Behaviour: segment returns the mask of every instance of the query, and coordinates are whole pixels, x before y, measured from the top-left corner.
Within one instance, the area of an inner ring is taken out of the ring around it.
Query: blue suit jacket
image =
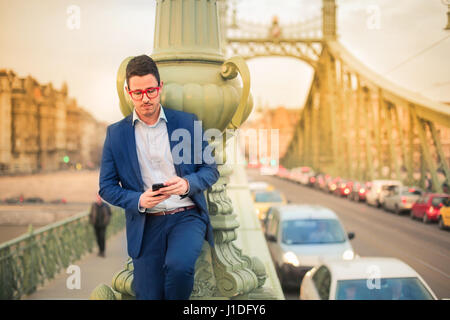
[[[140,251],[146,216],[138,211],[139,198],[144,191],[143,182],[137,156],[134,127],[132,123],[132,114],[122,120],[111,125],[107,128],[102,157],[99,182],[100,186],[99,194],[103,199],[111,204],[125,209],[127,242],[128,253],[131,258],[137,258]],[[179,142],[170,140],[173,130],[180,128],[187,129],[191,136],[191,164],[174,164],[177,175],[188,180],[190,187],[188,195],[197,206],[201,214],[206,216],[208,226],[205,238],[213,247],[213,231],[210,223],[206,200],[203,192],[217,181],[219,174],[216,163],[209,164],[205,163],[199,149],[193,147],[194,135],[194,120],[198,120],[195,114],[164,108],[167,119],[167,127],[171,150]],[[202,152],[209,144],[201,138]],[[201,164],[195,164],[195,156],[202,158]]]

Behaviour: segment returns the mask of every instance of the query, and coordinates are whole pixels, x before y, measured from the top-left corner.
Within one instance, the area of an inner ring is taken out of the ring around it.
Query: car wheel
[[[429,222],[429,221],[428,217],[426,213],[424,213],[424,215],[422,219],[422,220],[424,224],[428,224]]]
[[[400,212],[399,208],[397,204],[395,207],[395,213],[396,215],[400,215],[401,214],[401,210]]]
[[[440,229],[444,229],[444,225],[443,224],[442,219],[440,216],[438,220],[438,225]]]
[[[281,287],[284,291],[285,289],[285,285],[283,279],[283,273],[280,267],[276,266],[275,268],[280,284]]]
[[[445,225],[441,216],[440,215],[438,222],[439,227],[440,229],[445,230],[447,229]]]

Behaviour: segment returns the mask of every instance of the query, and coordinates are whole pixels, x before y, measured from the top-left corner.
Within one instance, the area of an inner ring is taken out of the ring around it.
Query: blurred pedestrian
[[[444,181],[442,185],[442,189],[444,193],[449,194],[450,194],[450,189],[448,184],[446,184],[448,183]]]
[[[433,190],[432,179],[429,177],[427,177],[426,180],[426,189],[428,192],[432,192]]]
[[[102,198],[97,193],[96,197],[96,201],[92,203],[90,211],[89,220],[92,225],[93,225],[99,250],[98,256],[105,257],[105,241],[106,229],[110,221],[111,215],[111,210],[108,204],[102,201]]]

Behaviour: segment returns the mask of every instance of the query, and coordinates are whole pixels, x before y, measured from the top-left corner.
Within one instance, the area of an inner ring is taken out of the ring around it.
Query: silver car
[[[300,288],[300,300],[437,300],[437,297],[425,281],[417,272],[404,262],[398,259],[389,257],[363,257],[352,261],[332,260],[325,261],[319,266],[314,268],[306,274]]]
[[[282,286],[287,287],[298,288],[305,273],[315,266],[319,264],[322,258],[335,258],[349,260],[354,258],[355,254],[349,240],[355,237],[354,233],[347,234],[337,216],[332,210],[321,206],[288,204],[272,207],[266,221],[265,233],[270,253]]]
[[[366,194],[366,202],[368,205],[372,205],[377,207],[381,207],[383,205],[385,196],[387,195],[390,189],[394,186],[403,186],[402,182],[398,180],[373,180]]]
[[[393,186],[389,191],[388,195],[384,199],[383,206],[385,210],[394,212],[399,215],[404,212],[409,212],[411,209],[413,204],[419,199],[423,192],[420,188],[413,187],[397,186]]]

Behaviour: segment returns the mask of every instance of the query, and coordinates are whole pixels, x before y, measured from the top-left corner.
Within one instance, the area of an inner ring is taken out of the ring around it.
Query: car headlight
[[[283,256],[283,261],[288,264],[290,264],[296,267],[298,267],[300,265],[297,257],[294,252],[288,251],[290,252],[286,252]]]
[[[354,254],[353,250],[349,249],[347,249],[347,251],[346,249],[342,255],[342,259],[346,260],[350,260],[354,259]]]

